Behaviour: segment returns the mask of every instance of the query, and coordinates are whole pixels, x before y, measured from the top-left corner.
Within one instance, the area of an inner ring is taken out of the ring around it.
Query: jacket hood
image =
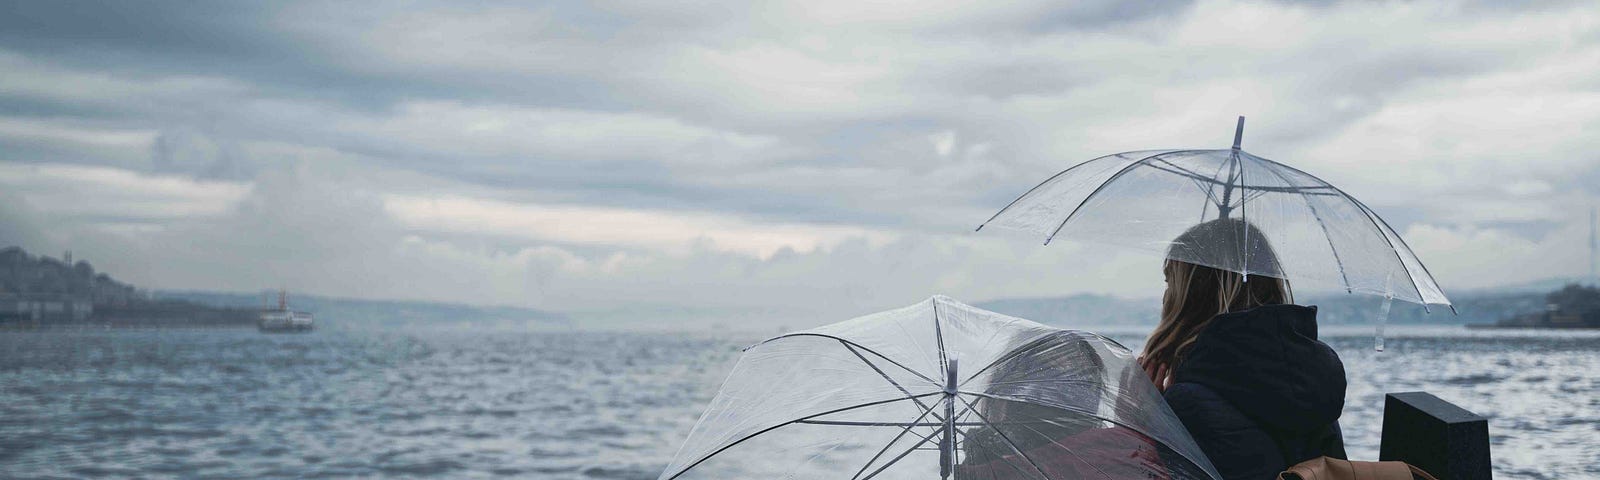
[[[1346,379],[1342,363],[1331,348],[1317,339],[1316,308],[1294,305],[1267,305],[1248,310],[1218,315],[1202,331],[1175,372],[1174,381],[1198,383],[1211,389],[1261,426],[1288,433],[1309,433],[1323,428],[1339,419],[1345,399]]]

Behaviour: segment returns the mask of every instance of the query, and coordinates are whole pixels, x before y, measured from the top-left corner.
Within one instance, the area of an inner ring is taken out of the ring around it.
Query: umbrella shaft
[[[947,360],[946,375],[946,383],[944,391],[945,414],[943,420],[943,433],[940,442],[940,473],[941,479],[950,478],[955,462],[955,407],[958,384],[957,380],[958,358],[951,358]]]

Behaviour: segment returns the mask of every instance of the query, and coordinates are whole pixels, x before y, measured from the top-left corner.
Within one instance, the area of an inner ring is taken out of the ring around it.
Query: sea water
[[[565,332],[434,328],[396,331],[325,330],[303,335],[263,335],[250,330],[58,331],[0,332],[0,478],[126,478],[131,477],[655,479],[669,460],[745,346],[761,338],[756,334]],[[1370,328],[1323,333],[1345,360],[1351,383],[1342,423],[1352,458],[1376,459],[1384,392],[1425,390],[1489,418],[1497,478],[1600,478],[1600,333],[1473,331],[1456,328],[1415,329],[1389,327],[1386,352],[1373,352]],[[1135,328],[1112,336],[1135,348],[1141,336]]]

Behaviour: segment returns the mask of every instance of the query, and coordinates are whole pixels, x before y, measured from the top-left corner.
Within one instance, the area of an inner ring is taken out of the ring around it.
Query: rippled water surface
[[[306,335],[263,335],[247,330],[0,332],[0,478],[253,477],[273,478],[376,477],[409,478],[479,478],[483,477],[655,479],[745,345],[760,338],[750,335],[418,330],[394,332],[322,331]],[[1490,418],[1496,474],[1502,478],[1600,477],[1600,337],[1594,334],[1469,332],[1449,329],[1408,331],[1388,341],[1388,352],[1372,352],[1372,338],[1359,333],[1328,338],[1345,358],[1351,383],[1343,424],[1352,456],[1375,459],[1384,392],[1426,390]],[[1116,336],[1133,347],[1138,334]]]

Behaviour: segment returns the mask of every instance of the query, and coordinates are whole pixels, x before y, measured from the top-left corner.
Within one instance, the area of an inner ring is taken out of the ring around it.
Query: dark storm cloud
[[[188,172],[207,177],[243,178],[257,168],[227,148],[210,148],[213,159],[171,159],[195,143],[223,145],[241,139],[320,143],[395,166],[496,187],[558,191],[577,200],[621,205],[646,203],[676,208],[708,207],[812,221],[887,221],[889,216],[831,208],[805,192],[771,192],[770,186],[726,187],[677,177],[637,155],[575,165],[572,157],[521,153],[498,157],[455,153],[449,144],[434,151],[302,124],[323,114],[274,118],[275,112],[251,111],[250,99],[305,102],[332,115],[388,115],[402,100],[423,98],[553,108],[578,106],[597,111],[657,111],[739,130],[737,109],[731,118],[709,117],[671,91],[627,87],[653,83],[648,69],[643,78],[629,78],[629,64],[672,46],[738,43],[750,27],[737,22],[766,15],[755,8],[728,13],[730,18],[657,10],[556,2],[518,13],[559,21],[525,25],[526,33],[478,41],[457,35],[436,39],[471,52],[502,52],[520,47],[558,49],[573,66],[540,65],[503,70],[494,65],[439,66],[434,58],[408,67],[374,62],[372,48],[407,32],[371,32],[417,4],[377,4],[354,10],[291,2],[235,7],[204,2],[23,3],[6,4],[0,24],[0,46],[52,68],[93,71],[135,80],[179,76],[229,79],[248,92],[184,99],[196,107],[172,109],[169,104],[91,103],[69,98],[56,101],[0,93],[0,102],[11,115],[86,118],[152,124],[162,132],[151,153],[153,172]],[[881,158],[857,152],[902,148],[892,145],[908,131],[934,129],[945,120],[911,112],[892,111],[879,118],[825,120],[803,116],[765,126],[807,145],[806,163],[820,166],[871,163]],[[1085,3],[1044,18],[1001,14],[975,23],[935,22],[925,30],[977,35],[1048,24],[1105,27],[1182,9],[1124,7],[1118,2]],[[932,70],[922,76],[965,83],[957,88],[988,96],[1067,89],[1066,79],[1036,78],[1008,91],[995,80],[1045,75],[1032,66],[1000,64],[978,70],[970,80]],[[464,6],[434,5],[422,28],[441,28],[440,33],[467,34],[447,26],[460,19],[484,21],[483,12],[512,5],[491,2]],[[45,142],[12,141],[6,144],[30,160],[101,163]]]
[[[107,2],[10,2],[0,7],[0,41],[6,48],[68,67],[114,72],[134,77],[180,75],[219,76],[243,80],[269,95],[340,103],[348,107],[380,111],[396,100],[411,97],[441,97],[474,100],[517,100],[555,105],[602,105],[607,96],[589,79],[552,74],[519,76],[516,81],[442,72],[386,70],[368,63],[354,34],[391,14],[404,12],[417,5],[398,1],[372,4],[360,8],[334,9],[312,2],[272,2],[253,4],[177,1]],[[559,16],[574,10],[550,4],[538,8]]]

